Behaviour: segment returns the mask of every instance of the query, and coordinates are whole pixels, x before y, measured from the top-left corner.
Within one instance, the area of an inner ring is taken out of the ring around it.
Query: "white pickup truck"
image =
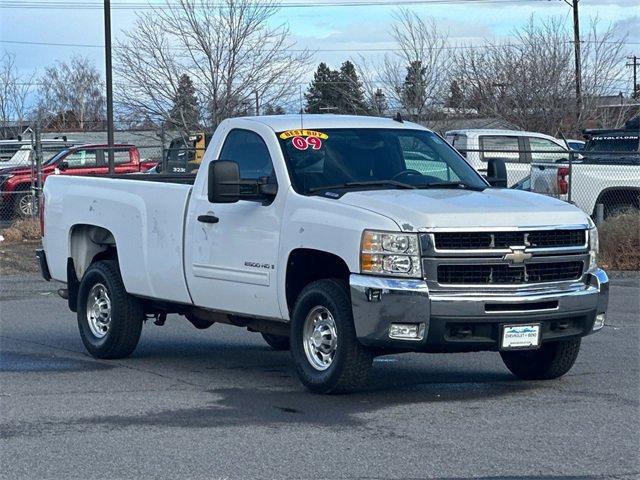
[[[597,218],[597,205],[602,204],[604,218],[629,209],[640,209],[640,131],[637,126],[632,129],[606,130],[592,131],[591,137],[580,154],[572,154],[573,160],[571,165],[565,162],[547,163],[532,163],[530,177],[530,191],[550,195],[563,200],[569,200],[594,218]]]
[[[597,229],[582,211],[554,198],[489,185],[505,185],[505,167],[500,160],[490,162],[488,183],[440,136],[416,124],[390,119],[325,115],[232,118],[219,125],[196,176],[135,175],[112,178],[53,176],[46,183],[41,211],[44,249],[38,252],[43,276],[67,283],[59,292],[76,314],[81,337],[90,354],[102,358],[123,358],[137,346],[145,317],[153,317],[162,325],[168,314],[179,313],[200,329],[220,321],[260,332],[274,349],[290,349],[301,382],[312,391],[325,393],[350,391],[364,385],[375,355],[403,352],[440,352],[499,351],[507,367],[522,379],[549,379],[564,375],[576,361],[582,337],[603,327],[608,301],[608,277],[596,264]]]

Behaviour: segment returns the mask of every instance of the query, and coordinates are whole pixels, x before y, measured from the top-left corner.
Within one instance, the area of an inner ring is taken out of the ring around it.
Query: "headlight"
[[[422,276],[419,251],[418,234],[413,234],[380,232],[365,230],[362,237],[361,248],[361,272],[386,275],[418,278]]]
[[[597,256],[599,252],[599,239],[597,226],[593,225],[588,231],[589,239],[589,249],[590,259],[589,270],[597,269]]]

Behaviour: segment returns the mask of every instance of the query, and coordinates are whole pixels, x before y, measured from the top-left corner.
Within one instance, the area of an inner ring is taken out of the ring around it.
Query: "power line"
[[[283,49],[289,52],[303,52],[307,51],[320,52],[395,52],[404,51],[400,48],[369,47],[371,48],[363,47],[365,48],[341,48],[313,49]],[[104,45],[96,44],[72,43],[44,42],[15,40],[0,40],[0,43],[8,44],[25,45],[50,46],[90,48],[104,48]],[[479,49],[496,46],[501,47],[517,47],[525,44],[504,43],[504,44],[462,45],[451,45],[441,47],[444,49]],[[581,43],[616,44],[621,43],[624,45],[640,45],[640,42],[590,41],[581,41]],[[174,50],[184,50],[183,47],[168,46],[167,49]],[[575,43],[567,39],[566,43]]]
[[[508,4],[537,3],[548,0],[398,0],[394,1],[386,0],[377,1],[373,0],[336,0],[338,1],[308,2],[297,2],[287,1],[280,3],[261,2],[257,1],[253,4],[258,7],[291,8],[311,8],[334,7],[412,6],[446,4]],[[25,9],[55,9],[66,10],[70,9],[99,10],[103,8],[102,4],[94,2],[52,1],[32,1],[0,0],[0,8]],[[112,4],[112,10],[150,10],[163,7],[165,4],[151,4],[147,2],[119,2]],[[195,8],[225,8],[227,3],[201,1],[194,3]]]

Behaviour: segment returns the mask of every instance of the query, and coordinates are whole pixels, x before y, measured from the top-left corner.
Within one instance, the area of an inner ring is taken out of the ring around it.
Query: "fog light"
[[[599,330],[604,327],[605,323],[605,314],[604,313],[596,315],[592,330],[595,331]]]
[[[391,338],[405,340],[422,340],[424,336],[425,328],[425,323],[392,323],[389,330],[389,337]]]

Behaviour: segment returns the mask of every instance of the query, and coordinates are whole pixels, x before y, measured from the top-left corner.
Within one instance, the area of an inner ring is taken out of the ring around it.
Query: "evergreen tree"
[[[339,72],[339,82],[337,86],[338,94],[338,108],[339,113],[354,114],[366,114],[370,113],[369,109],[366,102],[362,84],[359,79],[356,70],[355,65],[349,61],[345,61],[341,66]]]
[[[384,115],[388,108],[388,104],[386,96],[382,90],[379,87],[373,94],[371,101],[371,111],[377,115]]]
[[[445,106],[452,108],[461,108],[464,102],[464,94],[457,80],[452,80],[450,84],[450,93]]]
[[[173,106],[169,113],[169,117],[174,126],[178,126],[188,132],[196,131],[199,127],[200,121],[200,113],[194,85],[191,79],[186,73],[180,77],[173,101]]]
[[[338,71],[332,70],[323,62],[319,64],[309,88],[305,94],[306,104],[305,111],[308,113],[322,113],[328,111],[335,111],[339,108],[338,95],[336,90],[336,86],[340,80]]]
[[[420,60],[416,60],[411,62],[407,67],[407,72],[404,83],[401,88],[401,99],[403,107],[410,113],[414,115],[420,115],[426,102],[426,78],[425,80],[426,69]]]

